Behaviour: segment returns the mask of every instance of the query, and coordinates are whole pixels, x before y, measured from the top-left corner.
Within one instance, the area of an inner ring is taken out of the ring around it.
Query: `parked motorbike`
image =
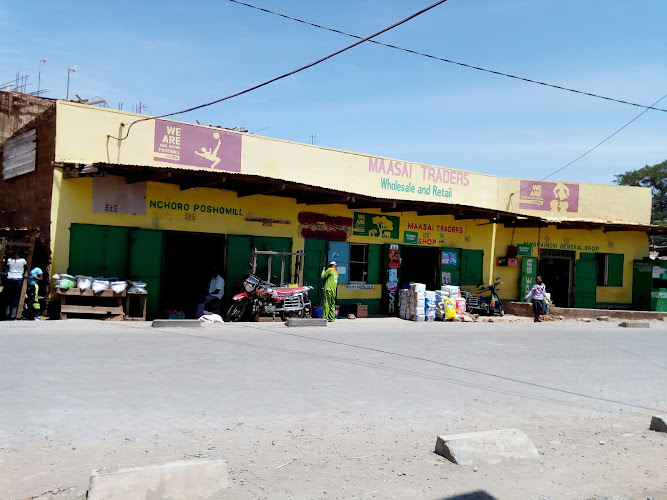
[[[277,315],[283,319],[287,317],[311,317],[312,305],[307,292],[314,288],[310,286],[305,286],[293,288],[277,287],[272,283],[265,281],[251,273],[243,284],[243,291],[233,297],[234,302],[228,311],[225,320],[229,322],[237,322],[246,319],[256,321],[261,314],[272,315],[275,319]]]
[[[496,315],[503,316],[504,314],[502,303],[497,293],[499,287],[502,283],[498,276],[495,281],[488,285],[481,283],[477,287],[476,291],[472,293],[468,292],[462,292],[462,296],[466,298],[466,309],[468,312],[488,315]]]

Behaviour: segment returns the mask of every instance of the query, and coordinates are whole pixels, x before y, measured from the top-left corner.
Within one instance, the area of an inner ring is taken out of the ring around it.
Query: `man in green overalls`
[[[335,261],[332,261],[328,266],[321,274],[321,278],[324,282],[323,291],[324,291],[323,298],[323,318],[330,322],[335,322],[335,301],[338,278],[337,265]]]

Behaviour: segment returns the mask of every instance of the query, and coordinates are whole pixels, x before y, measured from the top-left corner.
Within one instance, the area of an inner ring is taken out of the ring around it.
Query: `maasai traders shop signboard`
[[[377,214],[354,212],[353,227],[353,235],[398,239],[399,233],[400,217]]]

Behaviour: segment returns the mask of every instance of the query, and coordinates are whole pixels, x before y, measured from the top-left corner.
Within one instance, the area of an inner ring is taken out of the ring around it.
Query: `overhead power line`
[[[317,60],[289,72],[228,96],[183,110],[158,116],[137,120],[130,123],[125,137],[119,138],[108,135],[107,137],[117,140],[125,140],[129,135],[131,128],[135,123],[182,114],[209,106],[250,92],[300,72],[323,62],[357,46],[381,34],[391,30],[448,1],[446,0],[438,0],[430,5],[391,25],[364,38],[360,39],[356,42]]]
[[[620,99],[613,98],[593,93],[578,90],[510,74],[444,58],[382,42],[375,40],[367,40],[375,44],[440,61],[476,70],[510,78],[530,83],[597,98],[619,103],[658,111],[667,112],[667,109],[659,108],[644,105]],[[362,37],[336,29],[307,21],[301,19],[260,7],[238,0],[229,0],[230,2],[245,6],[267,13],[314,27],[361,40]]]
[[[537,183],[548,179],[559,172],[570,166],[609,140],[631,124],[644,114],[650,109],[656,109],[651,107],[648,107],[632,119],[603,140],[567,164],[541,179]],[[510,198],[515,195],[531,188],[527,187],[510,194]],[[667,97],[666,93],[651,106],[657,105],[660,102]]]

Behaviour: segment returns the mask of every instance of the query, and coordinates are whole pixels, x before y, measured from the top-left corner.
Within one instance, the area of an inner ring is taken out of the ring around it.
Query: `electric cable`
[[[609,140],[631,124],[639,118],[649,110],[654,108],[648,107],[632,119],[603,140],[567,164],[536,182],[541,182],[549,178],[573,164]],[[527,186],[527,187],[514,192],[510,194],[510,199],[514,195],[531,188],[531,186]],[[654,106],[664,99],[667,95],[666,93],[653,104]]]
[[[481,67],[440,57],[414,50],[405,48],[375,40],[367,40],[373,43],[417,55],[468,68],[501,76],[570,92],[619,103],[658,111],[667,112],[667,109],[657,108],[619,99],[548,83]],[[307,21],[237,0],[228,0],[231,2],[301,23],[314,27],[350,37],[360,39],[361,37],[353,34]]]
[[[125,137],[119,138],[107,135],[108,138],[120,141],[127,139],[131,129],[135,123],[178,115],[206,107],[250,92],[295,74],[319,64],[359,45],[371,39],[395,28],[442,4],[448,0],[438,0],[426,7],[395,23],[328,55],[294,70],[251,87],[219,99],[183,110],[154,117],[149,117],[135,121],[129,124]],[[120,125],[124,127],[125,123]]]

